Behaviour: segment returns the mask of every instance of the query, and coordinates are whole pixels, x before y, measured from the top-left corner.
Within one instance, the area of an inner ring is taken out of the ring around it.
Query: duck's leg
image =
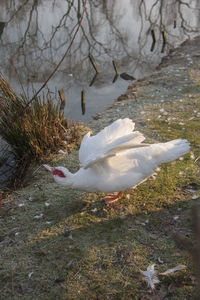
[[[107,204],[111,204],[117,201],[123,197],[124,192],[119,192],[119,193],[115,195],[116,194],[109,194],[103,198],[101,199]]]

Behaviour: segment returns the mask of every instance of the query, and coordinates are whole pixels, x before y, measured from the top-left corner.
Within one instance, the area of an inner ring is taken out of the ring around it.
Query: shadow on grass
[[[49,300],[56,296],[60,299],[103,299],[130,299],[145,295],[152,295],[142,281],[139,269],[145,270],[150,263],[157,263],[156,267],[159,271],[163,271],[178,264],[187,264],[187,270],[176,275],[162,279],[155,292],[156,296],[164,293],[166,297],[170,295],[179,299],[184,296],[194,296],[194,281],[193,267],[189,259],[181,249],[177,247],[173,239],[173,234],[180,231],[189,238],[193,238],[190,228],[191,219],[190,212],[190,207],[195,200],[183,200],[164,208],[146,211],[142,213],[138,212],[124,214],[125,199],[112,208],[107,208],[100,201],[84,202],[78,198],[73,204],[63,197],[64,204],[58,214],[57,220],[53,226],[44,224],[44,219],[40,221],[30,221],[34,232],[34,224],[40,223],[40,231],[35,234],[30,233],[31,237],[20,240],[17,236],[12,237],[12,242],[4,248],[4,259],[1,278],[4,285],[2,295],[9,297],[14,293],[15,297],[23,298],[32,297],[33,293],[40,299],[44,299],[49,295]],[[53,212],[48,208],[48,218]],[[134,204],[134,199],[130,198],[128,202]],[[94,206],[98,209],[94,213]],[[163,263],[159,265],[159,258]],[[169,286],[174,285],[171,291]],[[178,219],[173,218],[178,215]]]

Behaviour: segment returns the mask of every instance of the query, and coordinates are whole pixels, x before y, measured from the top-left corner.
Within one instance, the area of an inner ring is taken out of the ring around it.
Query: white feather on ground
[[[184,265],[179,265],[175,267],[167,270],[167,271],[160,273],[159,274],[159,275],[163,275],[164,276],[173,274],[178,271],[185,269],[186,269],[186,266]]]
[[[140,270],[140,273],[143,275],[142,280],[146,281],[148,288],[149,286],[152,290],[155,289],[155,285],[161,282],[160,281],[158,278],[158,275],[167,276],[167,275],[171,275],[178,271],[185,269],[186,269],[186,266],[184,265],[179,265],[173,268],[167,270],[167,271],[160,273],[154,269],[155,264],[150,264],[147,268],[147,270],[145,271]]]
[[[156,287],[154,286],[160,282],[157,276],[157,272],[154,268],[155,264],[153,264],[148,266],[146,271],[144,271],[140,270],[140,271],[143,276],[142,280],[146,281],[148,288],[149,286],[152,290]]]

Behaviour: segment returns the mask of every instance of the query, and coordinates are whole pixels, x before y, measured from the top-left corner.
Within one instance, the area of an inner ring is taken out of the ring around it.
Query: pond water
[[[97,113],[103,111],[105,107],[111,105],[118,96],[125,92],[130,81],[118,76],[114,81],[115,71],[113,64],[113,59],[116,63],[120,74],[125,73],[137,79],[151,73],[170,49],[177,46],[186,39],[199,34],[200,16],[200,5],[198,0],[133,0],[88,0],[83,21],[69,54],[64,60],[57,72],[48,83],[43,92],[50,93],[52,98],[58,98],[58,89],[64,89],[66,100],[65,114],[67,118],[84,121],[90,118]],[[83,8],[83,0],[1,0],[0,8],[0,66],[2,75],[8,79],[11,85],[18,93],[23,91],[30,99],[33,89],[38,90],[54,69],[67,49],[78,24]],[[85,90],[85,100],[86,104],[85,115],[81,109],[81,90]],[[100,71],[97,76],[89,58],[89,53],[93,56]]]

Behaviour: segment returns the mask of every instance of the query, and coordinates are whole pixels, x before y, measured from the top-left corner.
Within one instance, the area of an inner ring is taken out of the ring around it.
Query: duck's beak
[[[55,168],[47,165],[45,163],[43,166],[45,169],[51,173],[53,173],[53,172]]]

